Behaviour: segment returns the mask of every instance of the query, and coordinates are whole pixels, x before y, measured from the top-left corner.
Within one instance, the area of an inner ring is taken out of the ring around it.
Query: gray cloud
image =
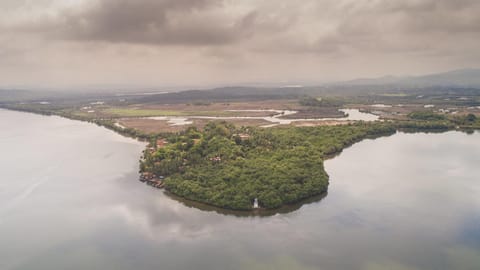
[[[254,12],[231,17],[221,13],[224,6],[223,2],[219,0],[103,0],[79,10],[64,9],[59,16],[50,17],[46,16],[42,20],[19,25],[17,29],[29,32],[43,33],[49,37],[59,39],[83,41],[98,41],[164,45],[180,45],[184,46],[228,44],[249,36],[253,32],[256,16]]]
[[[316,79],[314,70],[330,71],[328,78],[338,77],[337,69],[352,77],[374,75],[381,72],[412,72],[408,64],[423,61],[416,72],[480,65],[480,15],[480,0],[305,0],[301,1],[287,0],[79,0],[72,1],[52,0],[5,0],[0,3],[0,52],[21,71],[21,63],[28,61],[31,73],[36,74],[31,66],[44,66],[54,75],[69,72],[61,66],[75,58],[76,71],[87,72],[96,68],[81,62],[89,54],[98,60],[98,68],[109,69],[111,81],[117,71],[111,69],[112,62],[124,74],[141,75],[127,68],[135,63],[137,67],[162,69],[166,77],[173,80],[186,74],[195,80],[219,82],[221,77],[227,82],[234,79],[240,81],[271,80],[288,77],[295,79]],[[0,63],[0,72],[16,74],[8,65]],[[364,59],[368,59],[369,69],[362,68]],[[23,53],[7,53],[18,51],[19,47]]]
[[[473,35],[478,35],[480,31],[480,2],[469,0],[452,1],[448,0],[407,0],[403,1],[353,1],[347,5],[342,7],[344,14],[338,22],[333,35],[319,38],[315,44],[320,45],[329,44],[336,48],[345,47],[364,51],[371,50],[396,53],[401,51],[408,52],[439,50],[446,49],[442,46],[452,42],[457,44],[464,39],[468,39]],[[343,13],[338,9],[338,14]]]
[[[51,38],[82,41],[98,41],[161,45],[201,46],[210,45],[224,45],[247,42],[253,44],[257,43],[272,47],[274,52],[280,50],[328,53],[337,52],[342,48],[359,48],[388,49],[392,44],[389,40],[402,43],[402,39],[409,39],[410,43],[417,36],[442,34],[472,34],[480,32],[480,2],[471,0],[431,0],[351,1],[306,1],[293,6],[289,0],[263,1],[257,5],[252,0],[247,11],[235,12],[237,5],[234,1],[220,0],[100,0],[79,10],[62,9],[57,16],[46,16],[39,20],[25,22],[16,26],[16,30],[28,31],[43,34]],[[406,48],[418,48],[423,46],[413,45]],[[311,9],[303,9],[302,5],[311,6]],[[268,41],[281,43],[270,45]],[[328,29],[321,24],[330,24]],[[399,50],[393,45],[392,50]],[[421,37],[418,42],[423,42]]]
[[[351,15],[342,22],[339,28],[343,33],[350,34],[365,34],[366,31],[373,31],[373,33],[382,33],[395,32],[405,34],[416,34],[414,33],[426,34],[433,32],[440,32],[453,34],[479,32],[480,30],[480,22],[478,14],[480,14],[480,2],[471,0],[408,0],[404,1],[371,1],[376,4],[362,5],[362,1],[357,1]]]

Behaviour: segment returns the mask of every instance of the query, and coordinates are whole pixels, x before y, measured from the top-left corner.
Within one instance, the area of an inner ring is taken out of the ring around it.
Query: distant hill
[[[417,77],[412,78],[412,83],[425,84],[436,85],[451,86],[474,87],[480,87],[480,69],[462,69],[448,72]]]
[[[86,102],[90,100],[100,100],[116,102],[121,99],[133,103],[161,103],[212,102],[282,99],[298,99],[306,95],[313,96],[359,96],[401,92],[408,92],[437,94],[441,93],[480,94],[480,69],[462,69],[448,72],[419,76],[400,77],[396,76],[387,76],[378,78],[360,79],[316,86],[297,87],[246,87],[238,86],[209,89],[159,93],[154,91],[148,93],[144,91],[117,91],[111,90],[78,92],[74,91],[39,91],[17,90],[0,90],[0,104],[17,101],[40,101],[44,100],[71,103]]]
[[[377,78],[358,79],[334,84],[335,85],[355,85],[359,86],[374,85],[385,85],[409,87],[428,87],[432,86],[455,87],[471,87],[476,88],[480,87],[480,69],[460,69],[458,70],[441,73],[432,74],[420,76],[410,76],[404,77],[388,76]]]
[[[41,95],[35,92],[30,91],[26,90],[16,90],[4,89],[0,89],[0,103],[3,102],[7,102],[23,100],[27,100],[39,98],[41,97]]]
[[[2,103],[23,102],[35,102],[52,101],[66,103],[73,103],[93,101],[102,100],[117,100],[124,97],[112,93],[98,92],[99,93],[82,92],[78,92],[55,90],[56,91],[48,90],[36,90],[14,89],[0,89],[0,106]],[[136,94],[132,95],[135,96]]]

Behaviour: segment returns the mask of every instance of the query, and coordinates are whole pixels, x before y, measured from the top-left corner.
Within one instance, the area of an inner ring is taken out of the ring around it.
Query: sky
[[[463,68],[480,68],[480,1],[476,0],[213,0],[0,0],[0,87],[10,86],[67,88],[99,85],[122,86],[191,87],[233,85],[271,84],[288,85],[309,84],[388,75],[418,75]]]

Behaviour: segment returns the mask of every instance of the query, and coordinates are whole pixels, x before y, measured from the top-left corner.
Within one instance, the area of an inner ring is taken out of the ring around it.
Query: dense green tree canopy
[[[166,189],[177,195],[190,199],[229,209],[250,209],[255,198],[257,198],[261,206],[267,208],[274,208],[325,192],[328,186],[328,176],[323,167],[323,160],[326,156],[336,153],[351,144],[366,137],[394,133],[395,129],[387,125],[363,123],[345,126],[330,126],[311,128],[278,128],[272,129],[250,128],[237,129],[231,125],[226,123],[210,122],[201,133],[193,128],[169,138],[169,144],[151,153],[147,152],[141,170],[154,172],[157,176],[165,176]]]

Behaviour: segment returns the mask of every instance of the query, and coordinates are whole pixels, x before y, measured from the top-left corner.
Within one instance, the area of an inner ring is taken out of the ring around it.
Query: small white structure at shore
[[[259,208],[258,201],[258,199],[256,198],[254,199],[253,208],[255,209]]]

